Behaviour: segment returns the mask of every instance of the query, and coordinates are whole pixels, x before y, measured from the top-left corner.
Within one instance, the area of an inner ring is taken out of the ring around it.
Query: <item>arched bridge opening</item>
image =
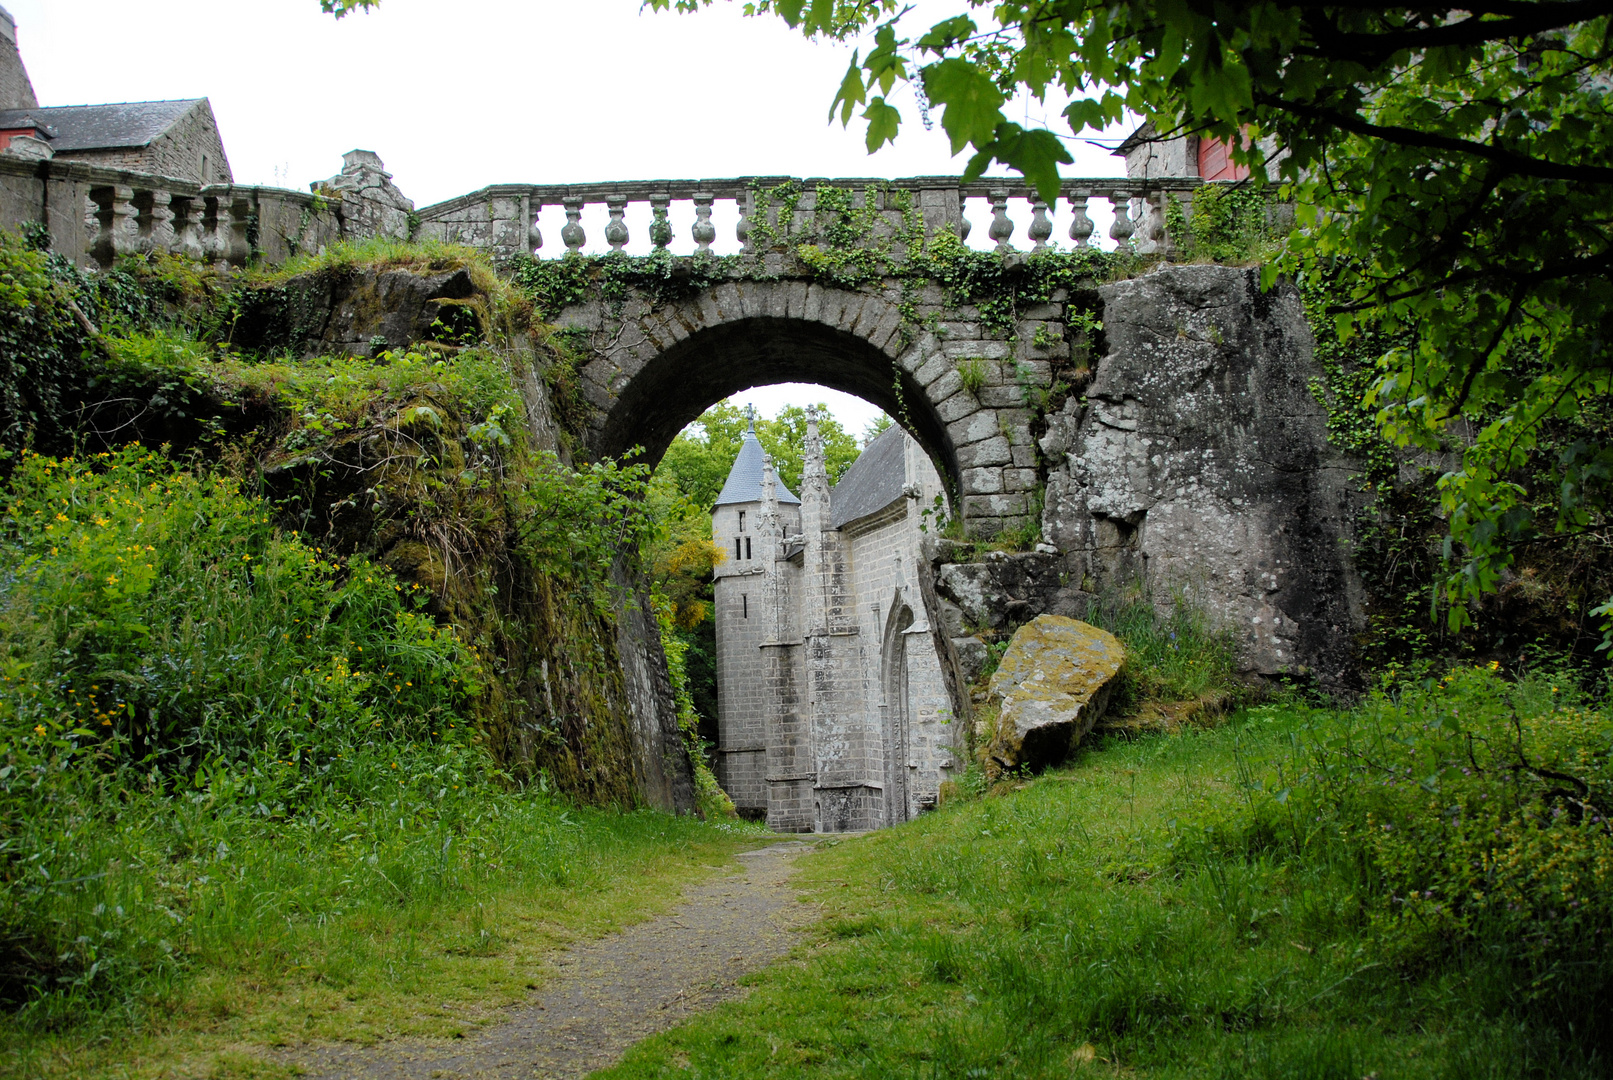
[[[1052,368],[1040,342],[1062,342],[1062,323],[1050,333],[1020,331],[1015,342],[987,338],[970,312],[935,304],[927,310],[880,293],[839,289],[812,280],[782,276],[766,280],[736,278],[670,302],[632,293],[622,300],[591,299],[561,312],[560,325],[586,333],[591,347],[580,371],[583,393],[591,407],[586,440],[591,453],[619,457],[640,446],[646,463],[657,464],[679,431],[717,401],[750,387],[782,382],[816,383],[858,396],[883,409],[917,439],[944,478],[970,535],[986,537],[1019,525],[1036,512],[1034,493],[1041,482],[1029,396],[1052,387]]]
[[[958,476],[956,456],[944,426],[911,374],[897,368],[892,359],[860,337],[819,323],[787,318],[744,319],[700,331],[652,358],[625,386],[601,426],[592,446],[597,453],[620,457],[641,446],[646,462],[657,463],[679,431],[718,401],[753,387],[786,382],[818,384],[856,396],[878,407],[908,430],[924,446],[956,497]]]

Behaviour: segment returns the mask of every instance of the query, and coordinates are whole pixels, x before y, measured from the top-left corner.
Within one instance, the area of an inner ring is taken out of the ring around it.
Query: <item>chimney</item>
[[[0,109],[38,109],[38,103],[18,48],[15,20],[7,10],[0,6]]]

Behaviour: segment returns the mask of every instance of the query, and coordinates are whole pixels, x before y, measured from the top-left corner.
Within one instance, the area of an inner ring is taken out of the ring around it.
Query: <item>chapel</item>
[[[920,445],[895,425],[872,440],[832,489],[828,481],[815,410],[809,409],[800,497],[780,482],[751,425],[713,510],[713,540],[726,556],[714,571],[718,698],[717,778],[740,812],[788,833],[863,831],[901,822],[936,804],[941,784],[956,764],[960,733],[945,673],[950,660],[921,558],[924,529],[933,527],[923,512],[944,492],[940,477]]]

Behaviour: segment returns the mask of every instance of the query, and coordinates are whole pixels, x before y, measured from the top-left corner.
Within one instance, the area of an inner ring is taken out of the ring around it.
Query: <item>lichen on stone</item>
[[[1017,630],[989,684],[989,694],[1002,704],[990,737],[980,754],[988,775],[996,775],[1023,766],[1035,769],[1058,763],[1091,728],[1102,713],[1125,658],[1124,645],[1111,633],[1072,618],[1043,614]]]

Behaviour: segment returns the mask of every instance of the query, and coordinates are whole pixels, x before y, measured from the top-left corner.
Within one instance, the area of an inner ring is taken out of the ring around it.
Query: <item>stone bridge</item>
[[[563,255],[534,265],[572,269],[573,290],[551,315],[577,342],[587,444],[597,454],[622,455],[639,446],[654,463],[682,427],[719,399],[752,386],[813,381],[862,397],[898,419],[928,450],[946,479],[968,535],[978,540],[1032,521],[1043,539],[1034,552],[986,556],[937,543],[934,564],[954,643],[966,651],[974,628],[1017,623],[1042,610],[1081,616],[1094,596],[1140,577],[1161,605],[1185,592],[1236,632],[1248,668],[1268,673],[1312,670],[1327,684],[1342,678],[1351,633],[1360,623],[1359,589],[1347,555],[1355,506],[1350,464],[1329,446],[1308,325],[1294,289],[1259,290],[1256,270],[1173,264],[1173,199],[1188,216],[1198,180],[1069,180],[1053,207],[1000,180],[962,186],[954,177],[868,182],[765,178],[568,187],[498,186],[421,211],[422,234],[492,249],[504,257],[548,254],[539,224],[545,208],[563,208]],[[651,259],[613,258],[632,244],[628,221],[634,203],[646,203]],[[738,255],[713,258],[715,206],[728,200]],[[692,211],[692,253],[671,255],[673,208]],[[603,203],[606,252],[592,260],[583,215]],[[1097,218],[1109,218],[1108,240],[1135,258],[1089,258]],[[967,254],[960,243],[983,212],[996,253]],[[1073,245],[1049,249],[1056,216]]]
[[[631,241],[626,218],[632,204],[648,204],[651,252],[669,252],[673,238],[671,209],[692,210],[694,251],[645,283],[603,270],[600,285],[556,314],[558,326],[585,334],[589,346],[579,375],[591,411],[587,441],[594,453],[618,456],[641,446],[655,462],[682,428],[713,403],[750,387],[780,382],[817,382],[868,400],[907,426],[941,467],[971,536],[991,536],[1034,515],[1047,477],[1036,443],[1047,427],[1040,414],[1082,380],[1092,342],[1068,317],[1087,327],[1098,304],[1095,280],[1071,280],[1028,301],[1012,282],[1031,283],[1050,258],[1054,213],[1065,210],[1072,250],[1091,247],[1096,227],[1088,208],[1113,220],[1106,232],[1114,245],[1168,259],[1167,199],[1189,205],[1197,180],[1070,179],[1054,207],[1001,180],[962,186],[954,176],[891,181],[764,178],[553,187],[502,185],[421,210],[421,235],[493,249],[505,258],[544,250],[539,218],[545,207],[563,207],[566,223],[559,232],[568,258],[589,248],[581,217],[589,204],[603,204],[609,217],[602,233],[612,252],[624,252]],[[986,232],[1003,258],[1006,282],[987,314],[920,268],[940,235],[968,238],[970,201],[990,214]],[[730,203],[739,255],[713,259],[715,207]],[[1028,252],[1015,252],[1012,208],[1027,213]]]

